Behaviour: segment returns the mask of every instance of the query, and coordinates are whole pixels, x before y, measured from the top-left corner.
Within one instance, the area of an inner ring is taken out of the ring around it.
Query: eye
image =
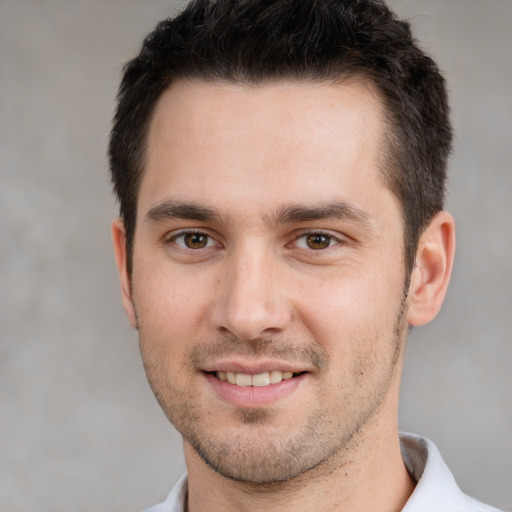
[[[295,244],[298,247],[303,249],[322,250],[326,249],[334,245],[336,245],[341,242],[336,238],[332,236],[325,233],[317,232],[312,233],[307,233],[300,236],[296,239]]]
[[[200,232],[186,232],[177,235],[171,238],[171,241],[175,243],[179,246],[185,248],[195,250],[202,249],[207,247],[216,246],[217,244],[210,236],[204,233]]]

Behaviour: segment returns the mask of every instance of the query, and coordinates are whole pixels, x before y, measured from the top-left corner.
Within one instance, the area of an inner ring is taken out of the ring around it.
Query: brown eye
[[[306,243],[308,248],[316,250],[326,249],[331,245],[332,237],[321,233],[315,233],[306,236]]]
[[[201,249],[207,246],[209,239],[208,235],[201,233],[188,233],[183,236],[183,241],[185,246],[190,249]]]

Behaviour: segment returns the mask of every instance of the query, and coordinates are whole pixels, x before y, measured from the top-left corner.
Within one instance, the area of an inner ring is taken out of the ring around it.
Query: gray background
[[[184,467],[179,437],[169,426],[147,386],[139,359],[136,335],[129,328],[121,308],[108,226],[116,211],[109,184],[105,155],[106,141],[121,64],[135,53],[141,40],[159,19],[176,11],[173,2],[154,0],[0,0],[0,505],[1,511],[136,511],[163,498]],[[401,428],[427,435],[437,443],[463,489],[482,500],[512,510],[512,360],[510,299],[512,290],[512,176],[510,165],[512,158],[512,0],[394,0],[391,4],[414,24],[417,35],[444,69],[450,85],[457,138],[451,169],[449,208],[458,220],[458,251],[453,281],[443,311],[435,322],[412,333],[406,362],[400,418]]]

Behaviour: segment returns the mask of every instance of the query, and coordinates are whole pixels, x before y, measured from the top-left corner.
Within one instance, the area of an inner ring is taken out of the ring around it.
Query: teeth
[[[263,373],[261,374],[253,375],[252,378],[252,385],[255,386],[265,386],[269,385],[270,381],[269,373]]]
[[[293,372],[285,371],[286,372],[276,371],[272,371],[254,375],[230,372],[217,371],[216,376],[222,381],[226,381],[232,384],[244,387],[253,386],[259,387],[266,386],[270,384],[277,384],[283,380],[287,380],[293,378]]]
[[[273,384],[280,383],[283,378],[283,373],[280,371],[271,371],[269,375],[270,383]]]
[[[236,375],[236,385],[239,386],[251,386],[252,382],[252,380],[251,375],[238,373]]]

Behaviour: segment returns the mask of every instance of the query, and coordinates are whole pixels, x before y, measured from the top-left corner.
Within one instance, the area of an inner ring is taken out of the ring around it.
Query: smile
[[[257,408],[270,406],[290,395],[307,381],[311,372],[301,370],[291,371],[293,369],[263,371],[265,367],[255,368],[252,373],[249,368],[240,368],[240,372],[235,371],[234,364],[226,364],[223,370],[202,371],[206,381],[215,395],[236,408]]]
[[[253,375],[249,374],[230,372],[217,371],[214,374],[219,380],[243,387],[247,387],[251,386],[256,387],[262,387],[277,384],[284,380],[288,380],[297,375],[290,371],[273,371],[256,374]]]

